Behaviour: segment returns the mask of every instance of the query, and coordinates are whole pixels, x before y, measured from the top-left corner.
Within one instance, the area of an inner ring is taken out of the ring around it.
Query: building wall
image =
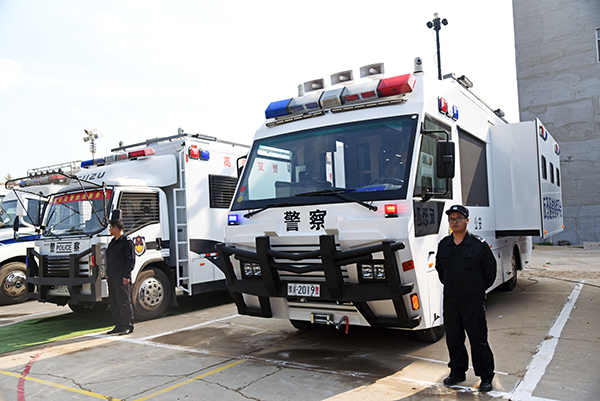
[[[567,240],[572,244],[600,241],[600,71],[597,31],[600,27],[600,0],[513,0],[513,8],[520,117],[522,122],[538,117],[561,146],[561,172],[565,231],[551,239],[555,243],[561,240]]]

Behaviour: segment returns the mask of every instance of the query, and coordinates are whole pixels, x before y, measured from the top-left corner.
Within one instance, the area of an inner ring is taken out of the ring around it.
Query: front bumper
[[[68,271],[63,271],[61,275],[49,277],[43,273],[47,272],[48,256],[42,255],[33,248],[27,248],[27,275],[28,297],[43,302],[50,302],[64,305],[68,301],[75,304],[79,303],[100,302],[102,299],[102,293],[101,272],[99,266],[95,265],[90,267],[90,276],[80,277],[80,259],[92,254],[95,256],[96,261],[102,260],[100,244],[96,244],[90,248],[78,254],[70,254],[68,262]],[[69,291],[69,296],[63,296],[49,295],[48,292],[57,287],[67,287]],[[82,293],[82,286],[89,283],[91,288],[91,293]]]
[[[240,314],[269,318],[273,317],[269,297],[287,298],[287,283],[280,279],[279,270],[295,273],[320,271],[325,276],[325,283],[321,291],[320,302],[351,302],[372,327],[389,327],[414,328],[420,324],[421,316],[409,316],[403,296],[413,291],[414,284],[401,282],[396,254],[397,250],[404,249],[404,242],[396,243],[391,240],[385,240],[381,244],[349,251],[337,251],[334,235],[321,235],[319,239],[319,250],[307,252],[284,252],[271,249],[269,236],[256,237],[256,252],[241,250],[221,243],[216,246],[221,263],[220,268],[226,276],[227,285]],[[387,283],[344,283],[341,266],[371,261],[376,252],[383,252]],[[231,260],[232,255],[241,262],[259,263],[263,279],[237,279]],[[378,317],[368,303],[368,301],[392,300],[397,317]],[[276,262],[276,258],[299,262],[310,259],[320,259],[321,264],[311,264],[301,270],[290,265]],[[250,294],[258,297],[260,307],[250,307],[246,303],[242,294]]]

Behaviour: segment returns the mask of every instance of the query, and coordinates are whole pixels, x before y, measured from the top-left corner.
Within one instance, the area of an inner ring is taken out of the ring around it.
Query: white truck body
[[[45,219],[41,238],[29,252],[28,281],[29,296],[40,301],[68,305],[75,311],[106,307],[108,293],[104,252],[112,237],[108,233],[108,218],[116,208],[120,210],[126,233],[135,244],[136,262],[132,275],[132,297],[136,321],[150,319],[162,315],[177,293],[194,294],[225,288],[225,277],[217,267],[215,244],[222,239],[222,222],[226,219],[229,203],[237,181],[237,159],[247,154],[248,146],[199,135],[189,135],[180,131],[180,135],[149,140],[143,143],[113,149],[114,154],[108,157],[82,162],[82,170],[77,173],[77,179],[63,180],[63,189],[53,193]],[[26,180],[21,186],[21,190],[28,190],[29,184]],[[49,180],[60,181],[60,177],[48,176]]]
[[[0,205],[0,305],[15,304],[27,301],[25,264],[27,251],[37,237],[35,227],[38,223],[39,215],[43,215],[47,202],[46,200],[34,195],[27,195],[27,215],[19,216],[20,236],[19,241],[14,238],[13,224],[17,214],[19,199],[13,191],[7,191]]]
[[[451,75],[442,81],[426,81],[418,62],[414,73],[345,86],[335,85],[271,104],[266,111],[267,122],[258,129],[231,207],[224,243],[217,246],[229,289],[241,314],[289,319],[296,328],[307,328],[316,323],[391,327],[416,330],[423,339],[435,341],[443,334],[442,289],[435,266],[437,243],[450,232],[445,212],[453,204],[464,204],[470,209],[469,231],[487,239],[498,262],[497,280],[489,290],[499,287],[514,288],[517,272],[530,257],[532,234],[544,237],[562,230],[559,148],[540,122],[509,124],[473,93],[467,80]],[[542,178],[543,163],[550,165],[556,179]]]

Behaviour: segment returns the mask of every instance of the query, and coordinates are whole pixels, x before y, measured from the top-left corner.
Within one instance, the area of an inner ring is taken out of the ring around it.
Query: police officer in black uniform
[[[135,262],[135,256],[133,242],[123,234],[124,225],[120,219],[114,219],[115,215],[120,217],[120,213],[116,213],[110,221],[110,234],[114,237],[109,244],[107,250],[107,262],[110,308],[116,327],[106,334],[114,334],[123,335],[133,333],[133,311],[131,299],[131,275]]]
[[[446,333],[446,339],[450,360],[449,364],[450,374],[444,381],[444,385],[451,386],[465,380],[468,367],[468,354],[465,345],[465,330],[468,336],[471,346],[472,362],[475,374],[481,378],[480,391],[491,391],[494,374],[494,358],[487,339],[486,304],[486,290],[494,283],[496,276],[496,261],[490,248],[484,239],[467,231],[469,212],[467,208],[461,205],[453,205],[446,213],[449,217],[450,227],[453,233],[439,241],[436,259],[436,267],[440,280],[444,286],[444,321]]]

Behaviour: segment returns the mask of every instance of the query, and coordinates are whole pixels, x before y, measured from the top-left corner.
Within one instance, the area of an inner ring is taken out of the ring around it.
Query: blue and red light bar
[[[411,93],[416,83],[416,77],[412,74],[399,75],[401,76],[392,77],[370,82],[353,85],[342,88],[336,88],[321,92],[316,91],[297,98],[293,98],[272,102],[265,111],[265,117],[268,119],[309,112],[315,110],[326,109],[346,104],[350,104],[373,101],[379,98],[401,95]]]
[[[148,156],[156,154],[153,148],[146,148],[140,150],[124,153],[110,155],[103,158],[92,159],[81,162],[81,168],[88,167],[95,165],[101,165],[114,162]]]

